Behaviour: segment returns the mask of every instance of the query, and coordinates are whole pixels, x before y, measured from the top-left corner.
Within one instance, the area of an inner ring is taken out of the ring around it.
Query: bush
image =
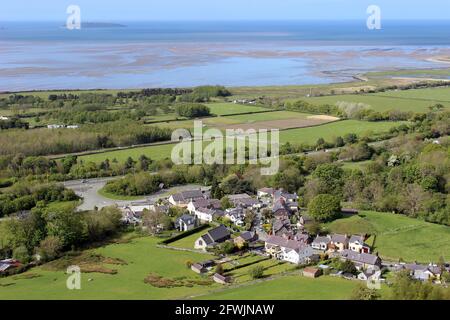
[[[264,268],[261,266],[255,266],[249,270],[249,274],[252,279],[259,279],[263,277],[264,273]]]
[[[187,104],[183,103],[176,106],[176,111],[178,115],[189,118],[201,117],[210,115],[210,110],[207,106],[200,104]]]
[[[13,250],[13,258],[24,264],[26,264],[30,262],[31,261],[31,257],[26,247],[24,246],[19,246]]]
[[[61,249],[62,249],[62,245],[61,241],[58,237],[54,236],[48,236],[48,237],[41,241],[39,247],[37,251],[40,256],[42,261],[45,262],[53,260],[58,257],[59,254]]]

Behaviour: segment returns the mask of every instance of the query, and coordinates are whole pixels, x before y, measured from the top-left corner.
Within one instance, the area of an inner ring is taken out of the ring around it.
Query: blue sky
[[[372,4],[380,6],[382,10],[382,18],[387,19],[450,19],[450,0],[302,0],[119,0],[15,0],[9,1],[3,0],[0,6],[0,21],[40,21],[45,20],[66,21],[66,9],[68,5],[75,4],[81,7],[83,20],[114,21],[147,20],[286,20],[318,19],[331,20],[354,19],[366,19],[366,8]]]

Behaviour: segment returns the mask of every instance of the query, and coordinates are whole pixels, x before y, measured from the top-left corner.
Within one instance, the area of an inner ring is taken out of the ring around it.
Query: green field
[[[255,112],[271,110],[266,108],[256,106],[236,104],[232,103],[208,103],[210,104],[206,104],[210,109],[212,114],[218,115],[220,116],[224,115],[237,114]]]
[[[240,123],[253,122],[264,121],[275,120],[298,119],[307,119],[312,114],[307,114],[303,113],[287,111],[276,111],[272,112],[254,114],[236,115],[227,117],[227,119],[232,119],[237,121]]]
[[[242,299],[255,300],[312,300],[316,299],[325,300],[344,300],[348,299],[357,283],[353,281],[330,277],[322,277],[315,279],[306,278],[299,275],[288,276],[251,285],[219,292],[199,297],[199,299],[212,300],[238,300]]]
[[[430,88],[428,89],[394,91],[384,92],[373,94],[345,95],[339,95],[305,98],[303,100],[313,104],[327,104],[334,105],[338,102],[361,103],[365,104],[377,111],[399,110],[403,111],[424,112],[428,111],[428,107],[437,103],[441,103],[448,108],[450,105],[450,88]]]
[[[320,138],[326,139],[324,141],[331,142],[336,136],[343,136],[348,133],[354,133],[363,136],[373,137],[374,135],[387,132],[392,128],[400,125],[403,122],[370,122],[354,120],[346,120],[313,127],[286,130],[280,132],[280,142],[284,143],[288,142],[296,144],[306,143],[309,144],[314,144]]]
[[[374,251],[378,251],[381,257],[394,260],[401,258],[408,262],[416,261],[427,263],[431,261],[437,262],[441,255],[447,260],[450,258],[450,227],[430,223],[400,215],[386,213],[368,212],[364,211],[358,216],[336,220],[328,226],[328,229],[333,232],[353,234],[367,233],[376,235]]]
[[[377,134],[388,132],[388,130],[399,125],[403,122],[369,122],[354,120],[345,120],[321,125],[313,127],[284,130],[280,132],[280,143],[290,142],[292,144],[299,144],[303,143],[310,144],[314,144],[319,138],[323,138],[330,143],[336,136],[343,136],[348,133],[355,133],[359,135],[371,137]],[[115,159],[120,162],[125,161],[129,156],[136,160],[143,154],[149,157],[153,160],[159,160],[169,158],[174,144],[166,144],[164,145],[151,146],[120,150],[82,156],[78,158],[88,162],[92,161],[98,163],[107,159],[111,160]]]
[[[411,90],[395,91],[381,92],[373,95],[382,96],[409,99],[425,100],[450,102],[450,87],[445,87],[443,88],[432,88]]]
[[[214,288],[220,287],[220,285],[214,284],[206,286],[195,285],[191,287],[157,288],[145,283],[143,279],[152,272],[167,278],[205,279],[186,268],[185,264],[186,260],[200,261],[210,258],[210,255],[161,249],[156,247],[158,239],[149,237],[132,239],[129,243],[112,244],[90,251],[112,258],[119,258],[125,261],[128,265],[105,265],[110,268],[115,269],[119,272],[114,275],[102,273],[82,273],[81,290],[67,290],[66,285],[67,275],[62,271],[49,271],[43,266],[35,268],[17,277],[0,278],[0,300],[9,299],[158,299],[162,300],[179,298],[184,296],[205,293]]]
[[[194,249],[194,244],[197,239],[201,236],[209,231],[212,227],[211,228],[207,228],[183,238],[169,244],[169,246],[180,248]]]

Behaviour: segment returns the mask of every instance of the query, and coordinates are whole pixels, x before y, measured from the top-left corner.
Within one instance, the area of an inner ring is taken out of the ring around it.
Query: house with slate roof
[[[205,250],[225,241],[231,238],[231,234],[229,230],[223,225],[221,225],[217,227],[210,230],[205,234],[200,237],[195,241],[194,248],[197,249]]]
[[[370,269],[379,270],[381,266],[381,260],[378,256],[366,253],[360,253],[347,249],[343,250],[340,254],[342,260],[349,260],[353,262],[357,268],[357,269],[361,270]]]
[[[305,264],[310,262],[311,258],[314,254],[314,250],[308,245],[303,242],[299,241],[286,239],[282,237],[276,236],[271,236],[266,239],[265,244],[265,249],[266,253],[279,260],[281,260],[296,264]]]
[[[348,244],[349,249],[355,252],[364,253],[369,253],[372,251],[371,250],[370,246],[365,243],[365,236],[357,235],[352,235],[349,240],[349,246]]]
[[[175,194],[171,195],[168,200],[172,205],[182,207],[187,207],[188,204],[192,201],[198,200],[200,199],[204,199],[205,197],[202,191],[200,190],[187,190],[189,191],[185,191]]]
[[[196,216],[195,216],[184,214],[175,221],[175,228],[180,231],[183,232],[194,229],[197,225],[197,220]]]

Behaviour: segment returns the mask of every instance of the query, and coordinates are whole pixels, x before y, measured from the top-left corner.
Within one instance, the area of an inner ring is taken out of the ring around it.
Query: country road
[[[106,198],[97,192],[104,187],[107,182],[116,179],[123,178],[120,176],[116,177],[100,178],[81,180],[73,180],[64,182],[65,187],[74,191],[79,196],[83,198],[83,202],[77,209],[81,211],[86,210],[91,210],[96,207],[100,209],[104,207],[116,205],[121,206],[128,206],[132,204],[143,203],[152,203],[173,193],[206,187],[194,184],[183,185],[161,190],[158,192],[148,196],[143,196],[142,198],[133,200],[117,200]]]

